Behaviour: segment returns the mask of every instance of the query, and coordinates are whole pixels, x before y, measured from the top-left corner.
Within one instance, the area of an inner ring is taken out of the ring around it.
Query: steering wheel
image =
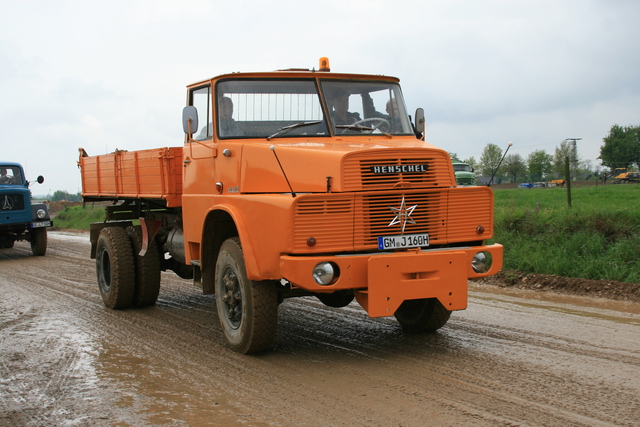
[[[353,125],[357,125],[372,124],[369,126],[374,128],[374,130],[378,129],[382,131],[381,127],[388,129],[390,128],[390,124],[389,121],[383,118],[375,117],[370,117],[372,118],[368,118],[360,120],[352,124]]]

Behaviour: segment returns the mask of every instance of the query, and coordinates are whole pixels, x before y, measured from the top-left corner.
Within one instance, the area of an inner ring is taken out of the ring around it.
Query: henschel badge
[[[401,232],[404,233],[406,224],[416,224],[415,220],[411,219],[411,215],[418,205],[414,205],[409,207],[406,207],[404,195],[401,202],[400,208],[396,208],[389,206],[392,212],[396,215],[394,219],[389,223],[389,227],[397,224],[401,224]]]

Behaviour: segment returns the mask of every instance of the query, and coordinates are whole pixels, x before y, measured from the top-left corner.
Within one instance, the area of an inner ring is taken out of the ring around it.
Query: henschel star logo
[[[407,223],[412,224],[416,224],[415,220],[411,219],[411,215],[418,205],[414,205],[409,207],[406,207],[404,195],[401,202],[400,208],[396,208],[389,206],[392,212],[396,215],[394,219],[389,223],[388,227],[398,224],[402,225],[401,232],[404,233],[405,229]]]

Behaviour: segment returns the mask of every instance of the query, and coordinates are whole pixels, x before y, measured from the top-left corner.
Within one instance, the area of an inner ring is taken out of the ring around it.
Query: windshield
[[[23,184],[21,172],[19,167],[13,166],[4,166],[0,165],[0,185],[12,185]]]
[[[301,136],[329,136],[320,101],[314,80],[243,80],[224,80],[217,85],[217,121],[218,136],[222,138],[259,138]]]
[[[453,167],[455,172],[470,172],[470,166],[466,164],[454,164]]]
[[[333,134],[359,135],[364,133],[383,134],[413,134],[398,84],[388,82],[366,81],[341,81],[321,80],[321,88],[326,105],[324,107],[314,79],[230,79],[219,82],[216,87],[216,113],[218,138],[281,138],[305,136],[330,137],[329,126],[333,129]],[[330,112],[329,121],[325,116],[325,111]]]
[[[373,133],[400,134],[413,134],[400,89],[399,85],[394,83],[370,81],[371,82],[323,80],[321,86],[330,116],[331,123],[336,134]]]

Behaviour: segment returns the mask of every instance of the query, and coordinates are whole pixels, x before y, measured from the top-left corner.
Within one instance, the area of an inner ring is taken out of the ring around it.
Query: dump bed
[[[164,199],[168,207],[181,206],[182,184],[182,146],[136,151],[118,151],[109,154],[96,156],[87,156],[84,150],[80,149],[79,165],[81,169],[82,189],[82,196],[86,199],[130,199],[135,198]]]

